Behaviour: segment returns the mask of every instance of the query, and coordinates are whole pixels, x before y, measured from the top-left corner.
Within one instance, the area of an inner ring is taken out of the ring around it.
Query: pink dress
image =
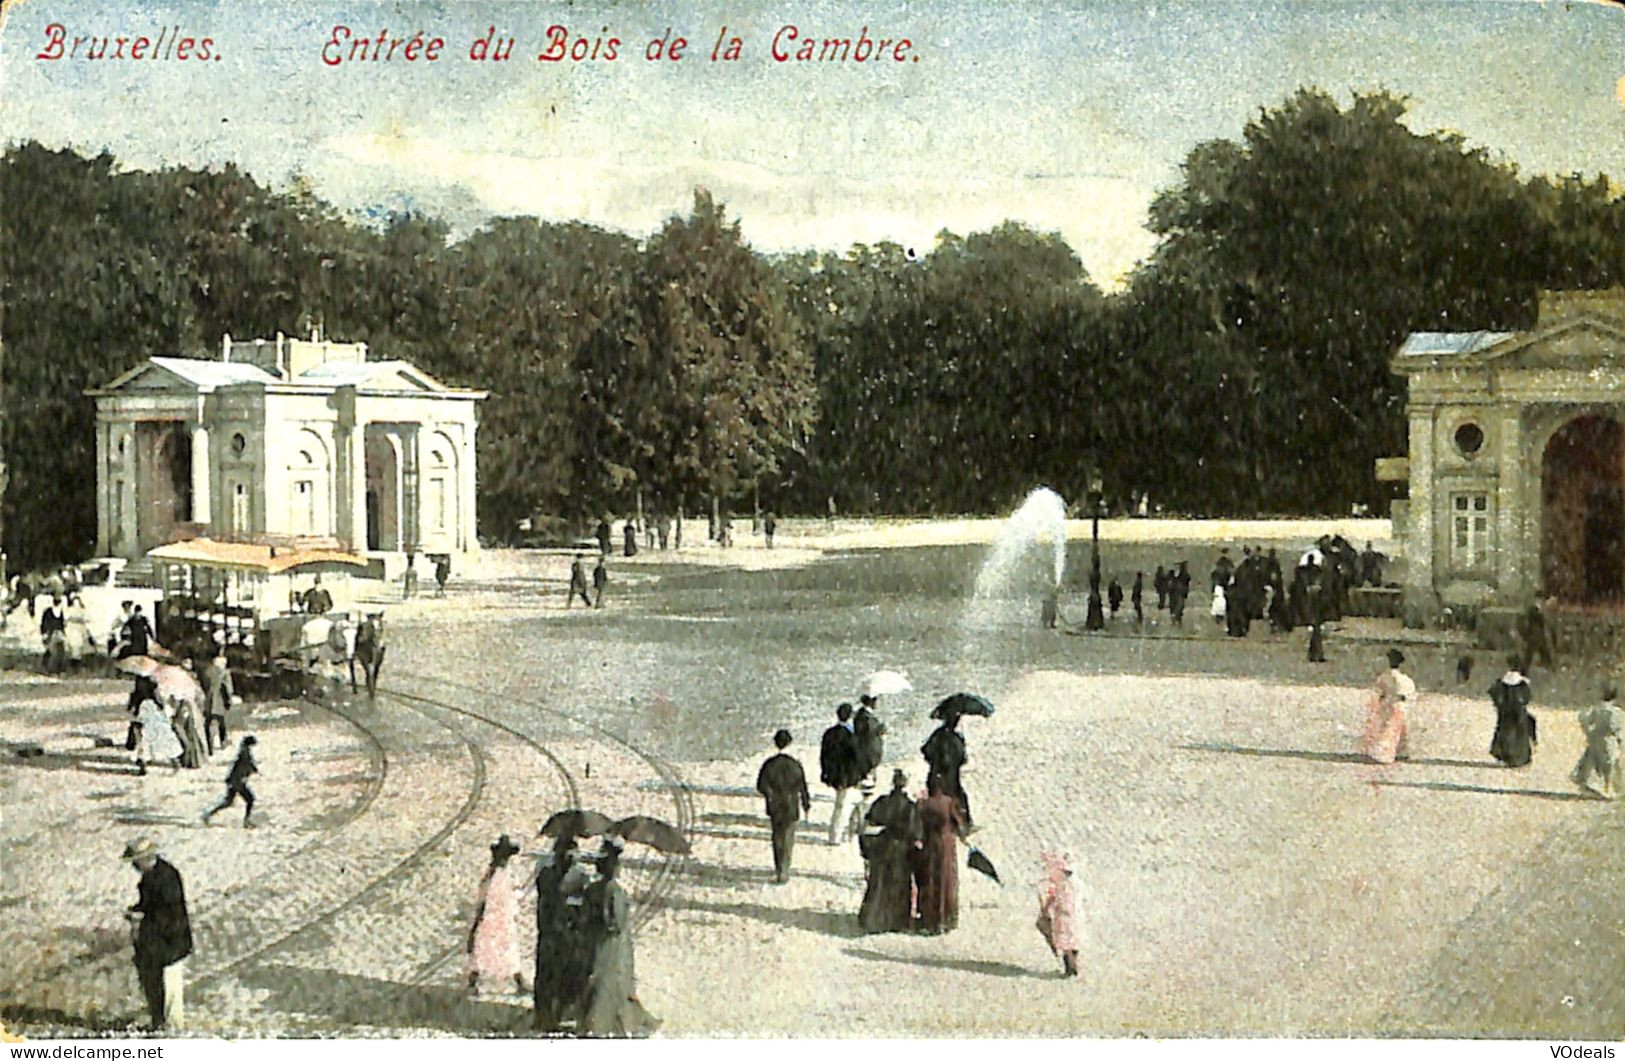
[[[495,984],[511,983],[520,970],[519,942],[516,931],[518,901],[514,880],[507,865],[493,868],[482,881],[478,898],[480,912],[473,928],[473,943],[469,958],[469,972],[481,982]]]
[[[1374,763],[1390,764],[1406,753],[1407,720],[1406,709],[1415,698],[1415,687],[1413,681],[1397,670],[1388,670],[1379,675],[1368,703],[1366,718],[1361,740],[1361,754]]]
[[[1045,858],[1047,874],[1039,889],[1039,910],[1037,926],[1056,957],[1078,949],[1075,928],[1076,912],[1074,890],[1064,861]]]

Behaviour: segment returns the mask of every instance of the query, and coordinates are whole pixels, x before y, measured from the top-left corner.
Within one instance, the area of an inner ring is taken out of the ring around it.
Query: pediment
[[[177,373],[149,361],[125,373],[108,384],[103,390],[110,392],[196,392],[197,386]]]
[[[1600,367],[1625,366],[1625,324],[1615,320],[1588,315],[1522,334],[1482,354],[1482,365],[1500,370],[1538,370],[1543,369],[1588,370]]]

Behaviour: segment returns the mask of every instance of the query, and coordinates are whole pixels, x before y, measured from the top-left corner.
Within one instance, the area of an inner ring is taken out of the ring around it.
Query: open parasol
[[[615,822],[599,812],[577,808],[572,808],[552,814],[537,834],[543,836],[595,836],[608,834],[615,828]]]
[[[634,815],[616,822],[610,831],[629,842],[645,844],[663,853],[678,854],[687,854],[691,852],[689,841],[677,828],[662,820],[642,815]]]
[[[898,694],[911,691],[913,687],[904,673],[893,670],[880,670],[871,674],[861,682],[860,691],[862,695],[873,697]]]
[[[958,692],[946,698],[938,704],[931,714],[930,718],[943,719],[950,715],[990,717],[994,714],[994,705],[983,696],[966,692]]]

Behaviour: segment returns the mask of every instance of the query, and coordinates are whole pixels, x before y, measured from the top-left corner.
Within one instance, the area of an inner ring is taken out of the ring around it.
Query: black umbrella
[[[930,718],[943,719],[950,715],[990,717],[994,714],[994,705],[983,696],[966,692],[958,692],[940,702],[932,712]]]
[[[664,853],[687,854],[692,850],[689,841],[677,828],[662,820],[647,816],[635,815],[616,822],[609,831],[629,842],[644,844]]]
[[[552,814],[538,834],[545,836],[595,836],[609,834],[615,826],[615,822],[599,812],[576,808],[572,808]]]
[[[996,883],[1001,883],[995,867],[989,859],[979,848],[973,847],[969,850],[967,862],[968,867],[976,870],[991,878]]]

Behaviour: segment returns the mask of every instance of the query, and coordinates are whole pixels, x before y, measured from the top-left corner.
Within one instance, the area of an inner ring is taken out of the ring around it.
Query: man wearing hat
[[[134,962],[149,1012],[152,1029],[181,1030],[184,1026],[184,961],[192,951],[193,942],[182,879],[176,868],[160,857],[152,840],[143,836],[129,844],[122,855],[141,873],[137,903],[130,907],[125,916],[134,926]]]
[[[759,771],[756,788],[766,801],[766,815],[770,818],[776,882],[782,884],[788,881],[797,823],[804,813],[810,810],[810,797],[803,769],[799,761],[785,752],[793,738],[787,728],[775,732],[774,743],[779,752],[765,761]]]

